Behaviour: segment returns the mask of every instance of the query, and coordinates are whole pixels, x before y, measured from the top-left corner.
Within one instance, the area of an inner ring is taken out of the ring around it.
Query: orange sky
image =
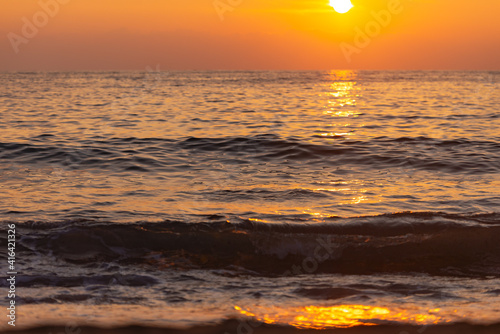
[[[159,64],[161,69],[374,69],[500,69],[500,0],[351,0],[355,7],[346,14],[336,14],[328,4],[329,0],[75,0],[0,0],[0,70],[142,70]],[[389,14],[383,27],[372,15],[381,11]],[[214,5],[215,1],[227,10],[218,12]],[[358,37],[369,30],[366,39]],[[28,28],[34,22],[36,31]],[[53,6],[57,1],[59,9]]]

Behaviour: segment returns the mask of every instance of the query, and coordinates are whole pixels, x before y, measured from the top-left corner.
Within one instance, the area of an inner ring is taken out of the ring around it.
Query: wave
[[[500,276],[500,214],[496,213],[476,215],[454,215],[443,213],[428,212],[424,213],[405,213],[344,219],[332,218],[327,223],[298,225],[284,224],[268,224],[243,219],[234,223],[215,219],[192,223],[176,221],[124,223],[120,224],[86,220],[59,222],[30,222],[18,223],[19,257],[52,256],[58,261],[88,266],[97,262],[112,262],[182,270],[187,269],[229,269],[257,275],[284,275],[324,273],[366,274],[377,273],[418,272],[436,275],[471,276]],[[7,258],[6,247],[1,246],[0,257]],[[3,245],[7,243],[4,232],[0,239]]]
[[[104,285],[112,283],[118,285],[132,287],[149,286],[157,284],[157,279],[149,276],[141,275],[129,275],[117,273],[113,275],[95,275],[90,277],[72,276],[63,276],[27,275],[19,276],[16,281],[16,285],[20,287],[54,286],[69,287],[76,287],[92,285]],[[1,281],[0,286],[5,287],[9,286],[5,281]]]
[[[183,169],[190,168],[191,158],[196,158],[199,163],[210,162],[219,159],[221,152],[226,159],[241,163],[258,162],[287,163],[291,161],[330,166],[349,165],[382,168],[406,168],[457,173],[497,173],[500,169],[500,143],[493,141],[481,141],[464,139],[442,140],[425,137],[412,138],[406,137],[397,138],[379,137],[369,141],[341,140],[326,144],[307,142],[294,138],[285,139],[271,134],[248,137],[202,138],[189,137],[177,140],[153,138],[119,138],[88,140],[65,146],[64,143],[52,144],[46,141],[55,140],[50,136],[39,136],[30,143],[0,143],[0,159],[10,162],[33,164],[50,164],[80,169],[93,168],[127,172],[169,171],[178,167]]]

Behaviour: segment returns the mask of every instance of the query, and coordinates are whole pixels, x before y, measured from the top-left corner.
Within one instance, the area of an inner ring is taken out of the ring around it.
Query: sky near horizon
[[[194,70],[231,69],[254,70],[363,69],[435,69],[500,70],[500,0],[467,1],[463,0],[351,0],[354,7],[346,14],[335,13],[328,0],[86,0],[0,0],[0,71],[117,70],[143,70],[149,67],[165,70]]]

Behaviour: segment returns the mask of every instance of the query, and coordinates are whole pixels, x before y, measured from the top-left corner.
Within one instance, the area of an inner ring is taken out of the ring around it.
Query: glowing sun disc
[[[330,6],[333,7],[336,12],[343,14],[343,13],[347,13],[353,6],[351,2],[351,0],[330,0]]]

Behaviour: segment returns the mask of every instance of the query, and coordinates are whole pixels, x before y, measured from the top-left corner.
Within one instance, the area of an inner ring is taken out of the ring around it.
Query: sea
[[[16,330],[46,326],[115,328],[130,325],[181,330],[236,321],[236,330],[228,334],[251,333],[258,325],[305,329],[327,329],[390,325],[411,325],[421,333],[429,326],[464,323],[475,326],[500,324],[500,71],[149,71],[134,72],[0,72],[0,274],[8,278],[8,229],[15,229]],[[0,330],[9,330],[7,293],[10,283],[2,278],[0,286],[4,294]]]

